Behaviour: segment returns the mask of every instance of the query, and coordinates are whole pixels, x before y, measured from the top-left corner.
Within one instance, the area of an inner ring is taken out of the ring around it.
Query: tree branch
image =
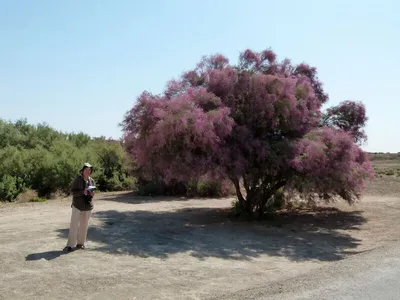
[[[248,182],[245,174],[243,174],[243,183],[247,194],[249,194],[250,189],[249,188]]]
[[[238,180],[238,178],[231,178],[231,180],[233,183],[235,187],[236,193],[237,196],[240,204],[241,204],[242,208],[244,208],[244,204],[246,200],[244,198],[240,190],[239,178]]]

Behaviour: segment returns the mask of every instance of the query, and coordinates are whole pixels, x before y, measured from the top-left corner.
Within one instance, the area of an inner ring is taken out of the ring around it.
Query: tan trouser
[[[92,211],[81,211],[76,208],[72,206],[71,220],[67,245],[69,247],[75,247],[77,244],[84,245],[86,241],[88,226],[89,220],[91,216]]]

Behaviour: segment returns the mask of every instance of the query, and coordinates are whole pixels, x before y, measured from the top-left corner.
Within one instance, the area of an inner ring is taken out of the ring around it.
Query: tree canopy
[[[240,207],[249,214],[257,213],[261,216],[278,190],[282,188],[303,198],[314,201],[320,199],[328,200],[341,198],[351,203],[360,198],[365,180],[373,177],[373,170],[367,154],[359,146],[367,138],[363,130],[367,120],[364,104],[348,100],[323,112],[322,107],[328,100],[328,96],[317,76],[317,69],[306,64],[293,65],[289,59],[278,61],[275,53],[268,49],[261,52],[247,50],[241,53],[237,65],[231,64],[227,58],[220,54],[204,57],[194,69],[186,72],[177,80],[171,80],[162,94],[155,95],[145,91],[140,96],[136,104],[126,114],[122,124],[126,148],[143,174],[149,177],[156,175],[169,182],[195,179],[205,174],[218,178],[228,178],[234,184]]]

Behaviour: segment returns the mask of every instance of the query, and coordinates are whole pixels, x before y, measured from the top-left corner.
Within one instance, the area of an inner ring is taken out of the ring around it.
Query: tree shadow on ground
[[[94,222],[100,226],[91,226],[88,233],[89,242],[96,242],[94,250],[117,254],[126,254],[144,257],[168,258],[168,255],[187,252],[199,259],[214,257],[225,259],[250,260],[264,254],[283,257],[296,261],[310,260],[329,261],[339,260],[351,253],[357,253],[353,250],[358,246],[360,241],[350,235],[349,230],[355,230],[366,221],[359,211],[346,212],[333,208],[321,208],[311,211],[304,211],[280,213],[271,221],[249,222],[233,220],[228,216],[230,210],[224,209],[194,208],[171,211],[154,212],[148,211],[101,211],[93,214]],[[64,239],[68,234],[68,229],[62,229],[58,231]]]

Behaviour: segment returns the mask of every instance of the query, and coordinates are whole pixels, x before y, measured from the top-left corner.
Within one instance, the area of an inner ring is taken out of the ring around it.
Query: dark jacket
[[[78,175],[80,176],[77,176],[72,184],[71,189],[72,194],[73,198],[72,201],[72,206],[73,206],[79,210],[84,211],[89,211],[93,209],[92,197],[89,195],[85,195],[84,193],[84,189],[90,185],[94,185],[94,180],[90,177],[89,177],[87,182],[86,183],[82,175]]]

